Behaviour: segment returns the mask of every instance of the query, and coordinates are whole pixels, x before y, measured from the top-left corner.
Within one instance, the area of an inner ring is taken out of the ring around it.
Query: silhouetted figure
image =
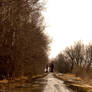
[[[54,64],[52,62],[50,65],[50,72],[53,72],[54,70]]]
[[[46,65],[45,72],[48,73],[48,65]]]

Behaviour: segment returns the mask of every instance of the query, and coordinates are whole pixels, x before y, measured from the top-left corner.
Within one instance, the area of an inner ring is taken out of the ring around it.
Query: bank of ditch
[[[62,74],[58,73],[60,74],[55,74],[56,77],[62,80],[63,80],[67,87],[71,88],[71,89],[75,91],[73,92],[92,92],[92,85],[88,84],[87,82],[83,80],[79,77],[74,76],[76,75],[70,74]]]
[[[7,80],[7,79],[0,80],[0,92],[7,90],[9,90],[21,87],[29,86],[33,83],[32,82],[39,78],[42,78],[46,76],[48,74],[45,73],[43,74],[37,75],[30,77],[23,76],[21,77],[15,78],[11,80]],[[27,85],[24,85],[25,84]]]

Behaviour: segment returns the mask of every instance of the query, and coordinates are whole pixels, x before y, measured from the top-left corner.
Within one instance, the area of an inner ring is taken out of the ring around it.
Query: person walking
[[[45,72],[46,73],[48,73],[48,65],[46,65]]]
[[[53,72],[54,70],[54,64],[52,62],[50,65],[50,72]]]

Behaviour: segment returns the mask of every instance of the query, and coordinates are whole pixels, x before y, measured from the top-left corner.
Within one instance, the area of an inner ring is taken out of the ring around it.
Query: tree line
[[[4,75],[4,76],[8,77],[22,76],[20,75],[30,76],[38,74],[43,72],[45,66],[48,62],[48,54],[47,56],[48,46],[49,42],[48,37],[44,32],[45,28],[44,17],[43,17],[41,12],[44,7],[42,3],[37,0],[1,0],[0,3],[0,76]]]
[[[58,55],[53,61],[53,62],[55,65],[55,70],[59,72],[66,73],[73,73],[77,75],[75,76],[87,76],[92,77],[92,73],[91,75],[92,69],[92,43],[87,44],[89,45],[84,45],[82,41],[77,41],[79,42],[75,42],[75,44],[69,47],[65,48],[65,50],[58,54]]]

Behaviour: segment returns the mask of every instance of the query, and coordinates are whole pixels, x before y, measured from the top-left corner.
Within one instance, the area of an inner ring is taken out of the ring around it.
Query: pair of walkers
[[[46,73],[49,72],[53,72],[54,70],[54,64],[50,63],[52,64],[46,65],[45,71]]]

